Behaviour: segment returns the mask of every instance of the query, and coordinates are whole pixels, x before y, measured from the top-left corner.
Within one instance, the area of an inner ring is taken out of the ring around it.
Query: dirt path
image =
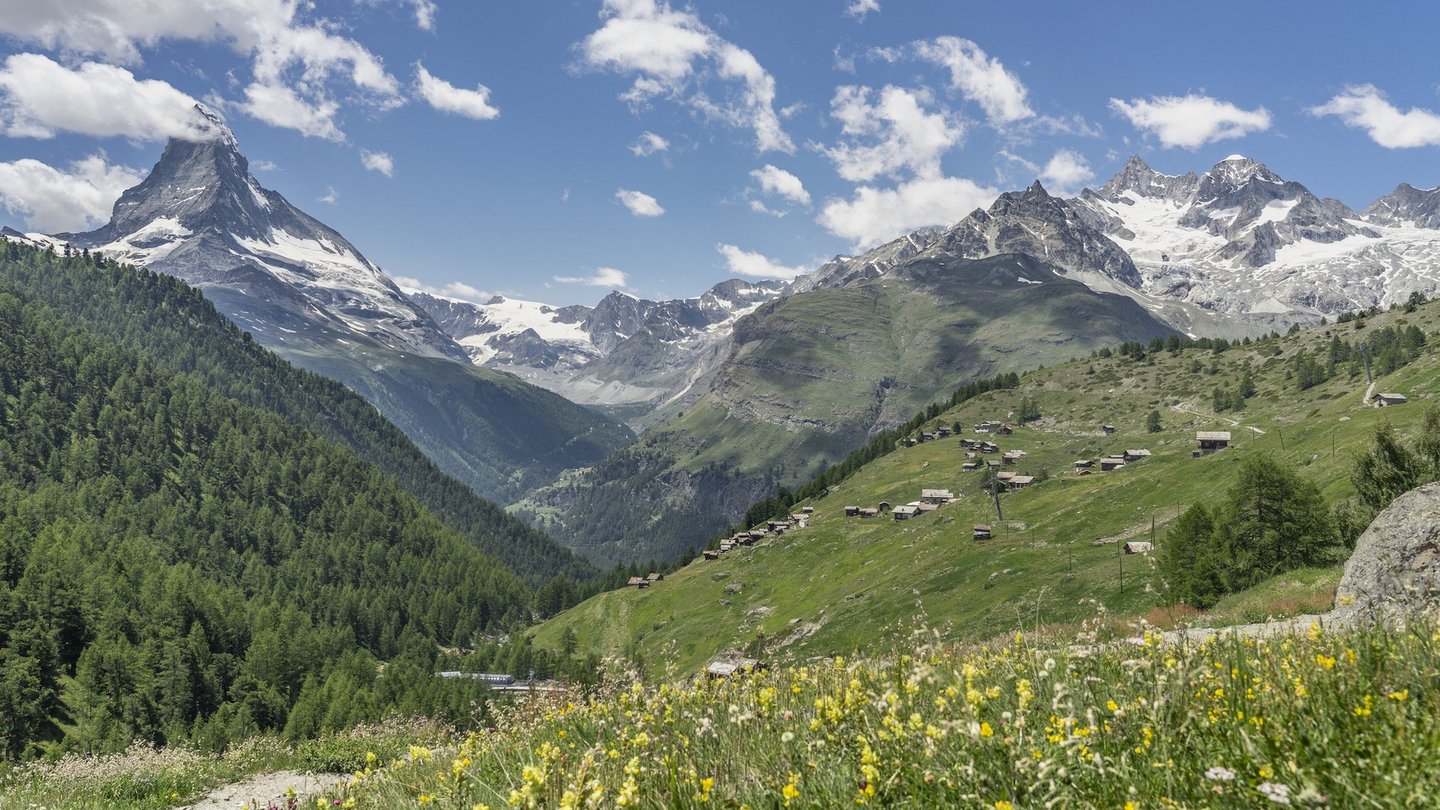
[[[1255,433],[1263,436],[1267,431],[1254,426],[1245,426],[1238,420],[1233,419],[1215,414],[1209,414],[1200,412],[1182,405],[1171,405],[1172,410],[1193,415],[1217,419],[1228,423],[1234,427],[1245,427]]]
[[[1351,622],[1331,614],[1315,615],[1311,614],[1268,622],[1211,628],[1193,628],[1182,630],[1167,631],[1163,635],[1167,643],[1196,643],[1219,636],[1256,637],[1266,637],[1295,634],[1307,632],[1313,624],[1318,624],[1326,630],[1332,630],[1348,626]]]
[[[1353,622],[1351,618],[1338,616],[1333,612],[1325,614],[1308,614],[1268,622],[1209,628],[1192,628],[1160,632],[1163,643],[1188,646],[1218,637],[1257,638],[1267,638],[1308,632],[1312,626],[1317,624],[1328,631],[1350,626]],[[1073,645],[1068,648],[1070,652],[1085,655],[1126,645],[1142,646],[1146,644],[1145,638],[1136,636],[1119,641],[1112,641],[1099,644]]]
[[[301,808],[311,806],[316,795],[334,787],[347,777],[343,774],[305,774],[289,771],[255,775],[239,782],[215,788],[192,804],[183,806],[180,810],[237,810],[246,805],[255,810],[264,810],[271,807],[286,808],[287,788],[294,788],[298,798],[296,806]]]

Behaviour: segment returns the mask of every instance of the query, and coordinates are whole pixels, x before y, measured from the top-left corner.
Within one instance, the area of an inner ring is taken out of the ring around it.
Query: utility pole
[[[997,529],[1003,531],[1003,514],[999,498],[999,487],[997,478],[993,475],[991,476],[990,487],[993,501],[997,516]]]
[[[1285,443],[1283,433],[1283,429],[1277,427],[1277,433],[1278,431],[1282,452],[1285,450]]]

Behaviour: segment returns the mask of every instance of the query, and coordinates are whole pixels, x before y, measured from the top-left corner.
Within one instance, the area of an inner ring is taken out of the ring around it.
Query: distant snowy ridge
[[[776,282],[753,283],[737,279],[721,282],[698,297],[654,302],[615,290],[593,307],[578,305],[560,307],[498,296],[479,304],[409,289],[405,291],[463,348],[475,364],[512,373],[583,404],[611,406],[663,405],[686,395],[724,357],[735,321],[780,295],[784,287]]]
[[[1138,156],[1131,157],[1120,172],[1097,191],[1086,189],[1072,201],[1088,220],[1128,253],[1143,276],[1138,289],[1150,295],[1194,304],[1217,312],[1285,314],[1297,320],[1401,301],[1417,290],[1428,294],[1440,289],[1440,189],[1422,190],[1403,184],[1359,214],[1338,200],[1319,198],[1298,182],[1283,179],[1261,163],[1240,155],[1228,156],[1202,175],[1168,176],[1154,171]]]

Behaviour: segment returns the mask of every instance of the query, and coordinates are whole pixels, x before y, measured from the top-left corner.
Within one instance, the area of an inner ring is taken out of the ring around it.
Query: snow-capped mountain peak
[[[1138,155],[1132,155],[1117,174],[1100,189],[1098,194],[1109,200],[1119,202],[1130,196],[1142,198],[1154,198],[1176,201],[1187,199],[1193,192],[1199,180],[1193,172],[1182,175],[1166,175],[1154,170]]]
[[[1228,156],[1188,183],[1166,184],[1135,156],[1098,192],[1086,191],[1073,201],[1091,221],[1127,251],[1145,278],[1140,288],[1149,294],[1188,301],[1206,308],[1234,312],[1292,313],[1297,317],[1317,318],[1322,314],[1401,299],[1416,289],[1433,290],[1439,273],[1440,233],[1417,230],[1440,225],[1440,194],[1432,196],[1403,185],[1359,215],[1339,200],[1319,198],[1301,183],[1285,179],[1259,161],[1239,154]]]
[[[173,275],[208,291],[227,314],[266,343],[288,343],[302,332],[354,333],[404,351],[465,361],[466,355],[372,263],[336,231],[290,204],[280,193],[263,188],[253,176],[234,136],[215,112],[197,106],[213,137],[201,140],[171,139],[147,179],[120,195],[108,224],[91,233],[59,235],[72,244]]]
[[[1254,189],[1263,189],[1258,194],[1271,197],[1290,196],[1304,187],[1294,183],[1296,188],[1281,190],[1272,187],[1284,187],[1286,182],[1261,162],[1239,155],[1233,155],[1217,163],[1200,178],[1194,197],[1197,205],[1208,205]]]

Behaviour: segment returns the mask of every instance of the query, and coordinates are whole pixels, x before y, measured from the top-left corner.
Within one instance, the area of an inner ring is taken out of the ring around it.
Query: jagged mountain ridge
[[[4,235],[53,249],[82,248],[179,278],[201,289],[219,311],[250,333],[257,342],[303,368],[340,381],[363,396],[447,472],[488,498],[507,503],[572,467],[590,464],[634,439],[632,432],[605,416],[508,375],[472,366],[466,352],[347,239],[255,181],[232,133],[214,113],[197,106],[214,137],[202,141],[170,140],[148,178],[122,194],[108,223],[95,231],[51,237]]]
[[[57,235],[72,245],[172,275],[204,290],[217,287],[245,292],[255,305],[227,314],[263,341],[287,343],[314,329],[355,333],[392,349],[464,361],[465,353],[376,266],[338,232],[292,205],[282,194],[264,188],[254,179],[233,135],[216,115],[199,107],[217,135],[209,141],[170,140],[155,167],[142,183],[124,192],[114,206],[111,221],[89,233]]]
[[[773,292],[774,297],[871,281],[924,256],[977,259],[1012,253],[1032,255],[1097,291],[1125,294],[1162,320],[1191,335],[1256,336],[1343,309],[1359,308],[1407,296],[1412,288],[1425,287],[1426,255],[1436,235],[1417,231],[1440,222],[1440,194],[1403,185],[1360,215],[1337,200],[1318,198],[1300,183],[1284,180],[1261,163],[1234,155],[1203,174],[1163,175],[1135,155],[1104,185],[1067,201],[1049,194],[1040,183],[1003,195],[948,228],[923,228],[856,256],[839,256]],[[457,319],[443,311],[456,305],[417,298],[481,364],[506,370],[584,403],[668,403],[681,391],[692,400],[732,344],[722,333],[733,329],[741,313],[725,313],[727,322],[699,321],[704,333],[677,334],[696,323],[674,313],[676,301],[664,306],[614,292],[594,308],[558,307],[496,299]],[[671,320],[662,328],[637,329],[638,318],[599,333],[594,322],[602,311],[631,312],[646,308]],[[1329,246],[1341,248],[1335,257],[1316,256],[1325,269],[1308,272],[1284,248]],[[1414,261],[1389,255],[1399,228],[1422,255]],[[1389,258],[1402,269],[1397,278],[1376,277],[1372,264]],[[1384,244],[1353,256],[1345,250],[1356,238]],[[1256,267],[1266,296],[1240,285]],[[1326,280],[1334,266],[1358,262],[1362,269]],[[1193,253],[1204,258],[1193,266],[1173,259]],[[1137,198],[1161,213],[1152,212],[1136,216]],[[512,317],[506,309],[527,310],[528,318]],[[1226,268],[1224,274],[1207,269],[1207,263]]]
[[[1419,227],[1440,229],[1440,187],[1419,190],[1407,183],[1400,183],[1392,193],[1381,198],[1364,210],[1363,215],[1368,221],[1386,225],[1399,225],[1410,224]]]
[[[1156,297],[1193,303],[1210,310],[1234,314],[1274,314],[1296,321],[1313,321],[1324,315],[1402,300],[1415,290],[1430,293],[1440,288],[1440,190],[1423,191],[1404,184],[1359,214],[1339,200],[1318,197],[1301,183],[1285,179],[1254,159],[1232,154],[1203,174],[1165,175],[1153,170],[1136,155],[1098,191],[1086,189],[1071,202],[1093,226],[1106,234],[1128,253],[1143,277],[1136,289]]]
[[[732,279],[719,283],[698,297],[656,302],[614,290],[593,307],[578,305],[556,307],[498,296],[479,304],[408,290],[411,296],[479,365],[509,372],[582,403],[603,406],[651,406],[637,411],[643,417],[652,408],[692,395],[697,383],[727,355],[734,322],[783,292],[783,284]]]

